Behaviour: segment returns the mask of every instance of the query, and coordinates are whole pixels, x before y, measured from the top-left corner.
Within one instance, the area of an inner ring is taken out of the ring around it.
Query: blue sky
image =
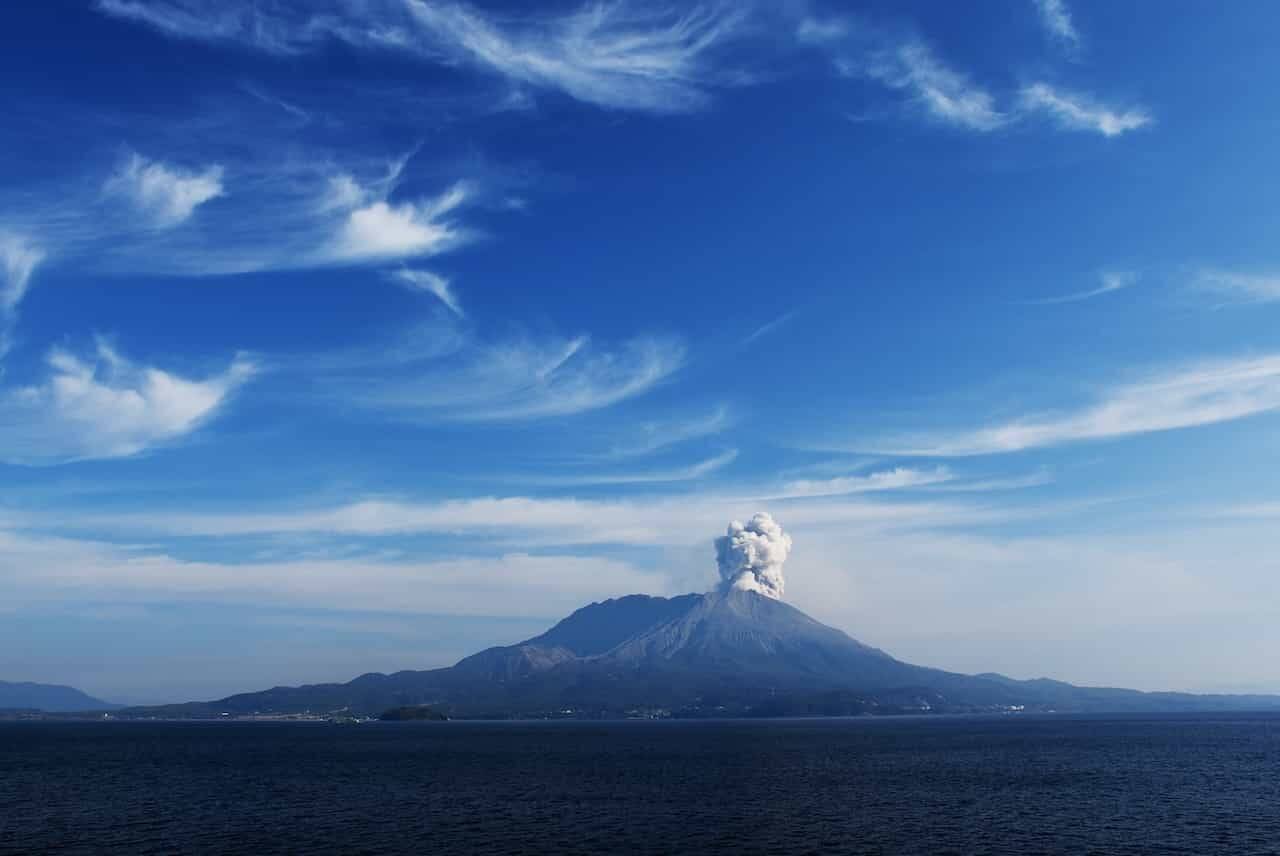
[[[1238,3],[1209,15],[1164,16],[1151,6],[1040,0],[942,8],[938,3],[464,4],[411,0],[246,3],[197,0],[62,0],[7,10],[0,81],[0,678],[65,682],[123,702],[205,698],[259,687],[445,664],[479,647],[522,639],[586,601],[638,591],[663,595],[709,588],[717,577],[711,543],[730,520],[768,509],[795,539],[786,569],[788,601],[906,659],[941,667],[1153,688],[1280,691],[1277,563],[1280,268],[1270,176],[1276,167],[1272,4]]]

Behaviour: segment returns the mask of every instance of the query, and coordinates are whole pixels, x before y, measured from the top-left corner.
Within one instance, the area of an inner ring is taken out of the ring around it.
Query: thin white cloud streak
[[[313,49],[328,39],[341,39],[357,45],[402,47],[408,43],[408,33],[392,21],[361,23],[356,20],[346,20],[339,14],[340,8],[332,9],[330,14],[300,14],[290,18],[287,7],[275,4],[267,5],[231,0],[97,0],[96,9],[110,16],[147,25],[171,37],[199,41],[229,43],[272,54],[291,55]],[[364,8],[394,11],[396,4],[366,4]]]
[[[683,9],[622,2],[592,5],[562,17],[504,27],[474,9],[460,4],[406,0],[409,10],[425,32],[435,37],[434,47],[523,83],[559,90],[579,100],[605,107],[657,112],[685,111],[702,106],[707,100],[706,88],[725,79],[708,60],[713,48],[735,36],[742,22],[742,12],[731,4],[716,3]]]
[[[782,315],[758,327],[743,339],[743,345],[751,344],[763,337],[768,335],[795,318],[796,311],[788,311]]]
[[[1195,283],[1198,288],[1218,293],[1237,302],[1252,303],[1267,303],[1280,301],[1280,275],[1271,273],[1263,274],[1243,273],[1211,269],[1201,270],[1196,276]]]
[[[639,437],[612,447],[606,452],[598,455],[583,455],[589,459],[617,459],[641,457],[693,440],[720,434],[734,423],[729,408],[722,404],[706,415],[689,419],[648,422],[641,425],[638,433]]]
[[[606,108],[655,112],[676,112],[696,109],[708,102],[710,89],[742,83],[745,76],[722,69],[716,55],[721,46],[745,36],[746,9],[735,3],[715,2],[683,7],[621,1],[588,5],[569,13],[498,17],[463,3],[408,0],[397,3],[342,4],[321,13],[222,0],[99,0],[97,9],[109,15],[146,24],[172,37],[234,43],[269,53],[292,54],[315,49],[332,38],[362,49],[399,52],[432,64],[469,65],[525,86],[562,92],[575,99]]]
[[[705,494],[634,499],[591,500],[574,498],[488,497],[417,502],[372,498],[341,505],[282,512],[265,509],[232,514],[191,514],[162,511],[125,515],[81,514],[72,519],[10,514],[0,521],[11,528],[46,528],[51,522],[63,531],[110,533],[110,537],[243,537],[269,535],[311,535],[323,537],[394,537],[418,534],[441,534],[482,539],[486,545],[554,546],[621,545],[657,547],[708,543],[728,518],[749,516],[760,509],[761,499]],[[788,527],[838,527],[843,530],[898,531],[1000,523],[1039,515],[1040,510],[942,502],[873,502],[865,499],[819,500],[796,499],[784,511]]]
[[[209,165],[199,172],[187,171],[171,165],[145,158],[135,153],[107,180],[103,188],[108,194],[117,195],[125,199],[156,228],[172,228],[188,220],[200,205],[224,195],[225,191],[222,183],[223,169],[218,165]]]
[[[1092,131],[1109,138],[1148,126],[1154,121],[1148,112],[1140,108],[1120,110],[1100,104],[1088,96],[1057,90],[1045,83],[1036,83],[1022,89],[1019,98],[1021,109],[1027,113],[1044,113],[1051,117],[1060,127],[1070,130]]]
[[[145,0],[97,0],[96,8],[105,14],[145,24],[174,37],[207,41],[245,41],[258,49],[274,52],[293,52],[268,33],[270,29],[257,22],[250,24],[244,20],[238,7],[228,6],[224,14],[216,16],[208,14],[209,9],[200,4],[156,3]]]
[[[838,452],[839,457],[791,466],[778,471],[778,477],[788,480],[817,477],[835,477],[868,472],[878,467],[889,466],[884,456],[865,456],[854,453],[848,453],[841,449],[836,449],[806,444],[801,444],[793,447],[797,450],[807,452]]]
[[[1033,0],[1045,30],[1052,36],[1069,47],[1078,47],[1080,40],[1079,34],[1075,27],[1069,10],[1064,0]]]
[[[33,274],[38,265],[45,259],[45,252],[28,238],[0,230],[0,270],[3,274],[3,282],[0,286],[0,315],[13,313],[25,297]]]
[[[1024,301],[1028,305],[1054,305],[1084,301],[1130,287],[1139,281],[1138,274],[1131,272],[1105,272],[1100,275],[1101,285],[1096,288],[1079,292],[1036,300]]]
[[[439,310],[429,322],[418,324],[396,337],[383,337],[379,343],[276,359],[272,368],[296,378],[303,397],[362,408],[389,420],[417,423],[515,422],[571,416],[609,407],[639,396],[664,383],[684,366],[686,348],[679,339],[642,336],[616,343],[597,344],[588,336],[517,336],[487,339],[449,313]],[[565,456],[585,461],[616,457],[587,454],[571,448]]]
[[[837,17],[825,19],[812,16],[804,16],[796,27],[796,39],[803,44],[819,45],[841,41],[849,35],[850,25],[846,19]]]
[[[222,373],[196,381],[152,367],[134,365],[102,341],[93,355],[84,359],[62,349],[54,349],[48,356],[49,377],[40,384],[12,389],[0,395],[0,459],[13,464],[44,465],[80,460],[129,457],[192,433],[216,415],[233,393],[255,373],[254,364],[239,357]]]
[[[1053,476],[1047,469],[1026,475],[1003,478],[980,479],[969,481],[957,481],[931,486],[931,490],[946,492],[969,493],[999,492],[1020,490],[1048,485],[1054,482]]]
[[[739,455],[738,450],[732,449],[688,466],[672,469],[660,469],[646,472],[589,474],[559,477],[555,476],[538,476],[507,478],[503,480],[553,487],[624,485],[669,483],[699,480],[720,470],[732,463]]]
[[[425,270],[401,269],[388,274],[391,278],[412,290],[433,295],[455,314],[459,317],[464,317],[465,313],[453,291],[449,280],[437,274]]]
[[[4,358],[13,347],[12,332],[19,306],[27,294],[35,270],[45,258],[45,251],[26,237],[0,229],[0,359]]]
[[[609,348],[595,347],[586,335],[574,338],[520,339],[499,342],[463,341],[458,352],[417,364],[410,356],[395,373],[379,366],[372,376],[368,372],[334,380],[331,391],[353,403],[414,420],[481,421],[514,421],[566,416],[605,408],[649,391],[683,366],[685,347],[676,340],[642,337]]]
[[[1112,138],[1147,126],[1154,121],[1150,113],[1142,108],[1117,109],[1085,94],[1061,90],[1041,81],[1022,87],[1004,110],[991,91],[941,60],[923,39],[894,36],[867,25],[852,27],[840,20],[826,25],[816,22],[797,31],[797,41],[820,48],[832,55],[838,72],[847,77],[865,76],[905,95],[925,115],[942,124],[982,133],[998,131],[1022,122],[1032,115],[1045,115],[1063,130],[1090,131]]]
[[[0,599],[7,603],[63,602],[78,597],[99,601],[122,600],[148,602],[190,599],[257,606],[267,603],[330,609],[501,616],[565,614],[590,601],[632,592],[668,594],[667,580],[659,574],[645,573],[625,562],[609,558],[511,552],[496,556],[444,558],[420,561],[374,557],[319,558],[229,563],[184,560],[152,550],[95,542],[27,535],[0,530],[0,564],[7,572],[0,581]]]
[[[263,90],[251,84],[241,83],[241,89],[254,98],[265,104],[278,108],[304,125],[312,122],[314,118],[310,112],[292,103]]]
[[[930,116],[943,123],[981,132],[994,131],[1008,124],[1010,117],[998,110],[992,95],[963,74],[948,67],[935,57],[928,45],[918,40],[904,43],[875,56],[867,68],[868,75],[891,88],[905,92]]]
[[[432,321],[415,324],[397,333],[384,333],[375,340],[348,347],[337,347],[290,357],[279,357],[272,366],[283,371],[318,379],[326,388],[331,384],[340,388],[347,383],[374,384],[378,381],[417,376],[431,368],[431,364],[457,358],[478,346],[472,331],[443,314]]]
[[[1107,392],[1097,404],[1062,414],[1029,417],[968,432],[900,439],[882,445],[884,452],[906,456],[953,457],[1007,453],[1085,441],[1095,441],[1227,422],[1280,410],[1280,355],[1204,363],[1152,376],[1146,380],[1119,386]]]
[[[939,467],[929,470],[897,467],[892,469],[856,476],[848,476],[818,480],[799,480],[787,482],[779,493],[763,498],[770,499],[786,499],[849,495],[870,492],[901,490],[939,484],[953,480],[955,476],[945,467]]]

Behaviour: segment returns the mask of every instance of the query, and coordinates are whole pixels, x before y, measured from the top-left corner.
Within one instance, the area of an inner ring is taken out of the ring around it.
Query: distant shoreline
[[[1256,718],[1280,719],[1280,709],[1261,709],[1251,710],[1151,711],[1087,711],[958,712],[774,716],[631,718],[626,717],[590,718],[548,717],[476,718],[458,717],[441,720],[405,720],[389,721],[373,717],[350,721],[321,716],[253,717],[123,717],[92,712],[80,714],[61,713],[37,714],[14,717],[0,716],[0,726],[26,724],[136,725],[140,724],[221,725],[396,726],[423,724],[435,726],[462,725],[565,725],[658,724],[745,724],[841,722],[942,722],[946,721],[1069,720],[1115,721],[1232,719],[1237,720]]]

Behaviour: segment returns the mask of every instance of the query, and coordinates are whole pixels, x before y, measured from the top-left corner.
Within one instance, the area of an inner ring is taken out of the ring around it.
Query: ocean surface
[[[939,718],[761,721],[334,724],[297,723],[0,723],[0,853],[478,853],[914,853],[941,854],[1123,853],[1280,853],[1280,715]]]

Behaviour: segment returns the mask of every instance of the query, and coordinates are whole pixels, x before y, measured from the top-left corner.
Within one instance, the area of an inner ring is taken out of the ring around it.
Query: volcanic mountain
[[[1050,680],[1017,681],[995,674],[969,676],[908,664],[817,621],[779,599],[752,589],[724,587],[712,593],[665,598],[634,595],[592,604],[578,610],[541,635],[514,645],[486,649],[445,669],[364,675],[348,683],[285,687],[203,703],[134,710],[139,715],[211,716],[299,712],[373,714],[395,707],[426,704],[453,717],[501,717],[744,716],[927,712],[1208,710],[1280,708],[1280,696],[1206,696],[1078,687]]]

